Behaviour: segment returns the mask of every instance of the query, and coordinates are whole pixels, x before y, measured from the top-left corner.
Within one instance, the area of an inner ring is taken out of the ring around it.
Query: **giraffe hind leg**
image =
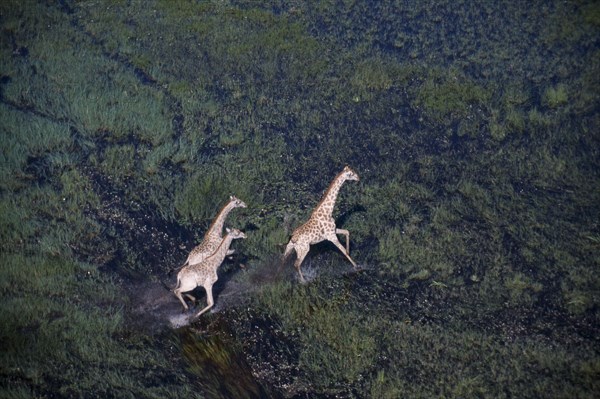
[[[199,312],[197,313],[195,317],[198,317],[207,311],[214,305],[214,301],[213,297],[212,290],[213,283],[206,283],[204,286],[205,289],[207,294],[207,306]]]
[[[309,251],[309,247],[307,246],[303,246],[299,247],[296,247],[297,257],[297,258],[294,264],[299,274],[300,280],[303,283],[307,282],[306,281],[302,273],[301,269],[301,265],[304,259],[308,253]]]
[[[197,287],[196,282],[191,279],[187,276],[182,277],[178,275],[178,280],[177,287],[173,291],[176,296],[182,304],[185,310],[188,310],[189,308],[181,294],[186,293],[185,296],[189,297],[191,296],[185,292],[191,291]]]
[[[185,293],[187,294],[184,295],[189,298],[192,302],[196,302],[196,298],[190,294]]]

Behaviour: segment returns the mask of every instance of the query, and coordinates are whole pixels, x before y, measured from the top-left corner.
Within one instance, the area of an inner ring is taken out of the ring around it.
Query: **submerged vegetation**
[[[467,1],[369,2],[203,1],[39,1],[0,3],[0,284],[0,390],[5,397],[225,397],[245,393],[247,397],[588,397],[600,390],[600,224],[600,8],[597,2],[473,2]],[[216,289],[216,312],[174,332],[164,319],[157,329],[143,324],[155,309],[139,289],[146,284],[175,283],[168,271],[181,264],[231,193],[249,205],[229,217],[226,225],[244,230],[248,237],[221,269],[223,285]],[[314,247],[304,263],[314,280],[299,286],[290,264],[281,265],[278,257],[290,233],[309,215],[329,181],[347,163],[362,179],[354,189],[342,188],[334,213],[339,227],[350,230],[352,256],[365,270],[354,274],[342,256],[325,243]]]

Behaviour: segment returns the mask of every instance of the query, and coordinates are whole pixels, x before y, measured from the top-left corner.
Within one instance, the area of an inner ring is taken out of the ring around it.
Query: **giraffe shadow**
[[[336,219],[336,226],[341,226],[345,224],[345,223],[349,218],[351,216],[356,213],[365,212],[368,210],[363,206],[361,205],[354,205],[349,209],[339,215]]]
[[[311,246],[311,250],[302,263],[302,272],[307,283],[320,278],[326,278],[336,277],[358,273],[371,269],[373,266],[357,263],[358,269],[354,269],[352,265],[347,260],[343,254],[331,242],[325,241]],[[297,280],[297,274],[295,268],[291,267],[293,270],[293,277]]]

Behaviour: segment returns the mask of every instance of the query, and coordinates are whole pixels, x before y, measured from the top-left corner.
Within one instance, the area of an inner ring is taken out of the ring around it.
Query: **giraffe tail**
[[[283,255],[282,257],[282,261],[288,260],[287,259],[295,248],[294,244],[290,239],[290,241],[287,245]]]
[[[178,274],[177,278],[177,282],[175,287],[171,287],[166,283],[162,280],[161,281],[162,284],[167,290],[172,292],[173,291],[179,288],[181,284],[180,276]],[[187,261],[186,264],[178,268],[172,268],[170,272],[169,271],[168,276],[170,276],[172,271],[175,270],[179,270],[186,266],[187,265]]]
[[[174,267],[169,270],[167,274],[168,277],[170,277],[174,271],[178,271],[185,267],[189,265],[189,262],[185,261],[187,262],[178,267]]]
[[[176,287],[173,287],[175,288],[169,286],[165,281],[161,280],[161,283],[166,290],[170,292],[171,292],[178,288],[179,286],[179,279],[178,282]]]

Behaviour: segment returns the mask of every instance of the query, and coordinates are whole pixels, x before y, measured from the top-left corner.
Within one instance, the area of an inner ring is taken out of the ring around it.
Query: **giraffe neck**
[[[224,237],[219,246],[213,254],[207,259],[211,259],[215,261],[215,264],[212,265],[215,269],[219,267],[225,258],[226,256],[232,241],[233,241],[233,237],[229,234]]]
[[[341,173],[336,176],[323,196],[323,197],[313,212],[313,215],[317,215],[321,217],[330,216],[332,215],[335,204],[339,191],[345,180],[345,179]]]
[[[220,239],[222,236],[222,232],[225,220],[230,212],[235,208],[234,202],[230,202],[224,206],[219,213],[207,231],[206,236],[216,239]]]

